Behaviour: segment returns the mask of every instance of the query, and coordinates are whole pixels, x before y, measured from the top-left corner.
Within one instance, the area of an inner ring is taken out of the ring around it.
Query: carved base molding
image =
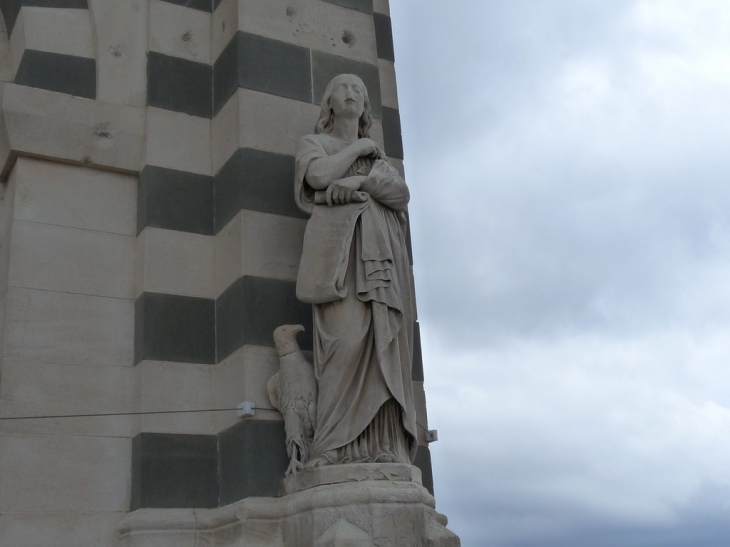
[[[412,466],[401,464],[348,464],[306,470],[283,481],[282,489],[286,494],[278,498],[251,498],[217,509],[141,509],[128,514],[122,522],[119,532],[118,547],[199,547],[204,546],[227,547],[460,547],[459,538],[446,528],[447,518],[436,511],[434,499],[421,484],[420,470]]]

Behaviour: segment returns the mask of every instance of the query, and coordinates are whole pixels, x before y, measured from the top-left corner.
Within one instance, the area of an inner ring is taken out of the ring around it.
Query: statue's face
[[[336,117],[342,116],[359,118],[364,112],[365,92],[364,86],[361,80],[355,76],[351,75],[343,75],[338,77],[335,83],[330,101],[330,105]]]

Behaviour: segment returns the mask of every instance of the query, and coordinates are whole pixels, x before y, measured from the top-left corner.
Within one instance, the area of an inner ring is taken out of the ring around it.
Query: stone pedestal
[[[278,498],[249,498],[218,509],[172,510],[142,509],[129,514],[121,524],[118,547],[199,547],[203,545],[223,547],[460,547],[460,539],[446,528],[447,518],[436,511],[434,499],[421,484],[420,470],[412,466],[400,464],[350,464],[309,469],[284,480],[282,484],[283,495]]]

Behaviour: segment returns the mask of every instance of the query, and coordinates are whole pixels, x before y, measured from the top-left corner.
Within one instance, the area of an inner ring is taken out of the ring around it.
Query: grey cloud
[[[730,80],[720,68],[730,45],[722,31],[707,39],[707,30],[723,7],[716,3],[580,1],[548,2],[520,0],[508,2],[392,2],[407,175],[412,191],[413,245],[431,427],[438,427],[442,441],[432,446],[438,503],[467,547],[721,546],[730,538],[727,460],[730,455],[730,383],[726,374],[730,328],[730,155]]]

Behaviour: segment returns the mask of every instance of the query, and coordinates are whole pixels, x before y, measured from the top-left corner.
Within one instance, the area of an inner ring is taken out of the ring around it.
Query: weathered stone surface
[[[21,157],[16,162],[14,173],[19,191],[13,212],[8,212],[8,217],[4,217],[8,222],[14,217],[19,220],[36,222],[51,225],[133,236],[136,232],[134,226],[136,178],[131,176]]]
[[[186,435],[159,433],[141,433],[132,440],[132,476],[130,509],[148,508],[213,507],[218,506],[217,438],[213,435]]]
[[[212,67],[208,64],[150,51],[147,64],[148,84],[147,102],[150,106],[203,118],[210,118],[212,114],[212,90],[211,86],[212,72]]]
[[[135,297],[145,291],[150,292],[207,298],[215,298],[214,285],[214,239],[209,236],[185,232],[148,227],[141,232],[137,240]]]
[[[133,359],[134,304],[132,300],[9,287],[7,294],[7,322],[5,344],[5,356],[33,361],[74,364],[94,364],[120,366],[131,366]]]
[[[146,0],[88,0],[94,20],[97,55],[97,71],[98,75],[97,98],[101,101],[142,107],[146,106],[146,70],[148,43],[148,24],[149,12]]]
[[[364,62],[375,63],[375,32],[372,16],[366,12],[354,11],[326,2],[313,2],[309,0],[239,0],[238,30],[259,34],[267,37]]]
[[[373,11],[376,13],[381,13],[385,15],[390,15],[390,9],[388,0],[373,0]]]
[[[396,545],[406,547],[459,547],[459,539],[445,527],[448,519],[435,511],[434,498],[425,490],[403,466],[388,464],[351,464],[345,474],[344,479],[355,477],[361,480],[330,484],[331,475],[321,485],[314,479],[309,488],[277,498],[248,498],[236,503],[216,509],[188,511],[182,510],[140,510],[129,514],[120,525],[120,547],[151,547],[179,545],[195,545],[193,538],[220,547],[318,547],[332,538],[347,541],[363,541],[366,536],[371,538],[369,545]]]
[[[89,295],[132,299],[133,293],[134,251],[135,245],[134,236],[116,234],[17,220],[14,223],[10,263],[9,282],[11,286]]]
[[[235,408],[237,404],[243,401],[250,401],[255,404],[255,419],[278,421],[282,419],[281,414],[270,406],[267,394],[267,381],[277,372],[279,365],[276,350],[271,347],[244,345],[221,362],[215,368],[215,396],[219,406],[223,408]],[[217,431],[222,431],[241,422],[235,412],[220,412],[215,414]]]
[[[212,364],[216,363],[216,347],[215,301],[211,299],[178,295],[144,292],[135,300],[135,329],[134,362],[138,363],[144,360],[153,360]]]
[[[39,547],[49,547],[49,538],[53,538],[53,547],[73,547],[86,546],[103,547],[115,545],[118,525],[125,513],[120,511],[101,513],[5,513],[0,516],[0,545],[6,546]]]
[[[316,547],[372,547],[372,538],[367,533],[343,519],[340,519],[327,530],[316,542]]]
[[[193,116],[187,114],[149,107],[147,112],[146,164],[182,171],[206,175],[212,175],[211,166],[210,137],[211,123],[210,119]]]
[[[28,416],[45,415],[128,412],[132,409],[131,367],[115,366],[105,366],[97,364],[80,365],[52,363],[5,358],[3,362],[3,376],[0,385],[0,408],[4,416]],[[105,416],[80,419],[56,419],[0,421],[0,430],[6,433],[53,435],[73,435],[119,437],[130,437],[133,418],[126,416]]]
[[[13,473],[3,472],[0,476],[0,513],[25,512],[67,512],[122,511],[126,509],[130,488],[131,439],[126,438],[50,435],[25,435],[2,433],[0,437],[0,467],[5,470],[12,469]]]
[[[214,198],[213,177],[205,175],[148,165],[140,173],[137,191],[137,233],[148,227],[210,235],[214,234],[214,215],[213,206]]]
[[[421,473],[418,468],[407,464],[340,464],[342,465],[323,466],[306,469],[299,473],[285,478],[283,482],[283,493],[290,494],[323,485],[354,483],[369,481],[411,482],[421,485]]]
[[[212,15],[211,30],[211,59],[215,63],[223,50],[225,49],[238,31],[238,13],[239,15],[238,4],[239,0],[218,0],[218,4]]]
[[[80,9],[53,9],[25,6],[20,11],[10,38],[10,47],[13,70],[17,72],[25,51],[30,50],[63,54],[71,56],[91,58],[95,58],[93,31],[89,11]]]
[[[210,47],[211,43],[211,14],[204,11],[188,8],[184,5],[177,5],[168,1],[156,0],[150,0],[150,38],[149,49],[153,51],[201,63],[210,63],[211,59]]]
[[[396,83],[396,78],[394,62],[382,59],[378,59],[378,66],[380,79],[382,102],[383,106],[398,109],[398,99]]]
[[[141,167],[145,133],[145,110],[126,105],[119,105],[69,96],[65,94],[6,83],[2,95],[2,112],[5,135],[0,137],[0,159],[3,163],[0,177],[7,177],[17,157],[25,155],[50,158],[78,164],[129,172],[138,172]]]
[[[133,368],[134,394],[134,404],[137,412],[150,412],[180,410],[210,409],[216,406],[214,394],[214,379],[218,371],[213,367],[204,364],[167,362],[146,360],[139,363]],[[134,422],[134,434],[141,432],[214,435],[220,430],[216,427],[216,413],[210,412],[201,413],[186,413],[152,414],[136,416]]]

